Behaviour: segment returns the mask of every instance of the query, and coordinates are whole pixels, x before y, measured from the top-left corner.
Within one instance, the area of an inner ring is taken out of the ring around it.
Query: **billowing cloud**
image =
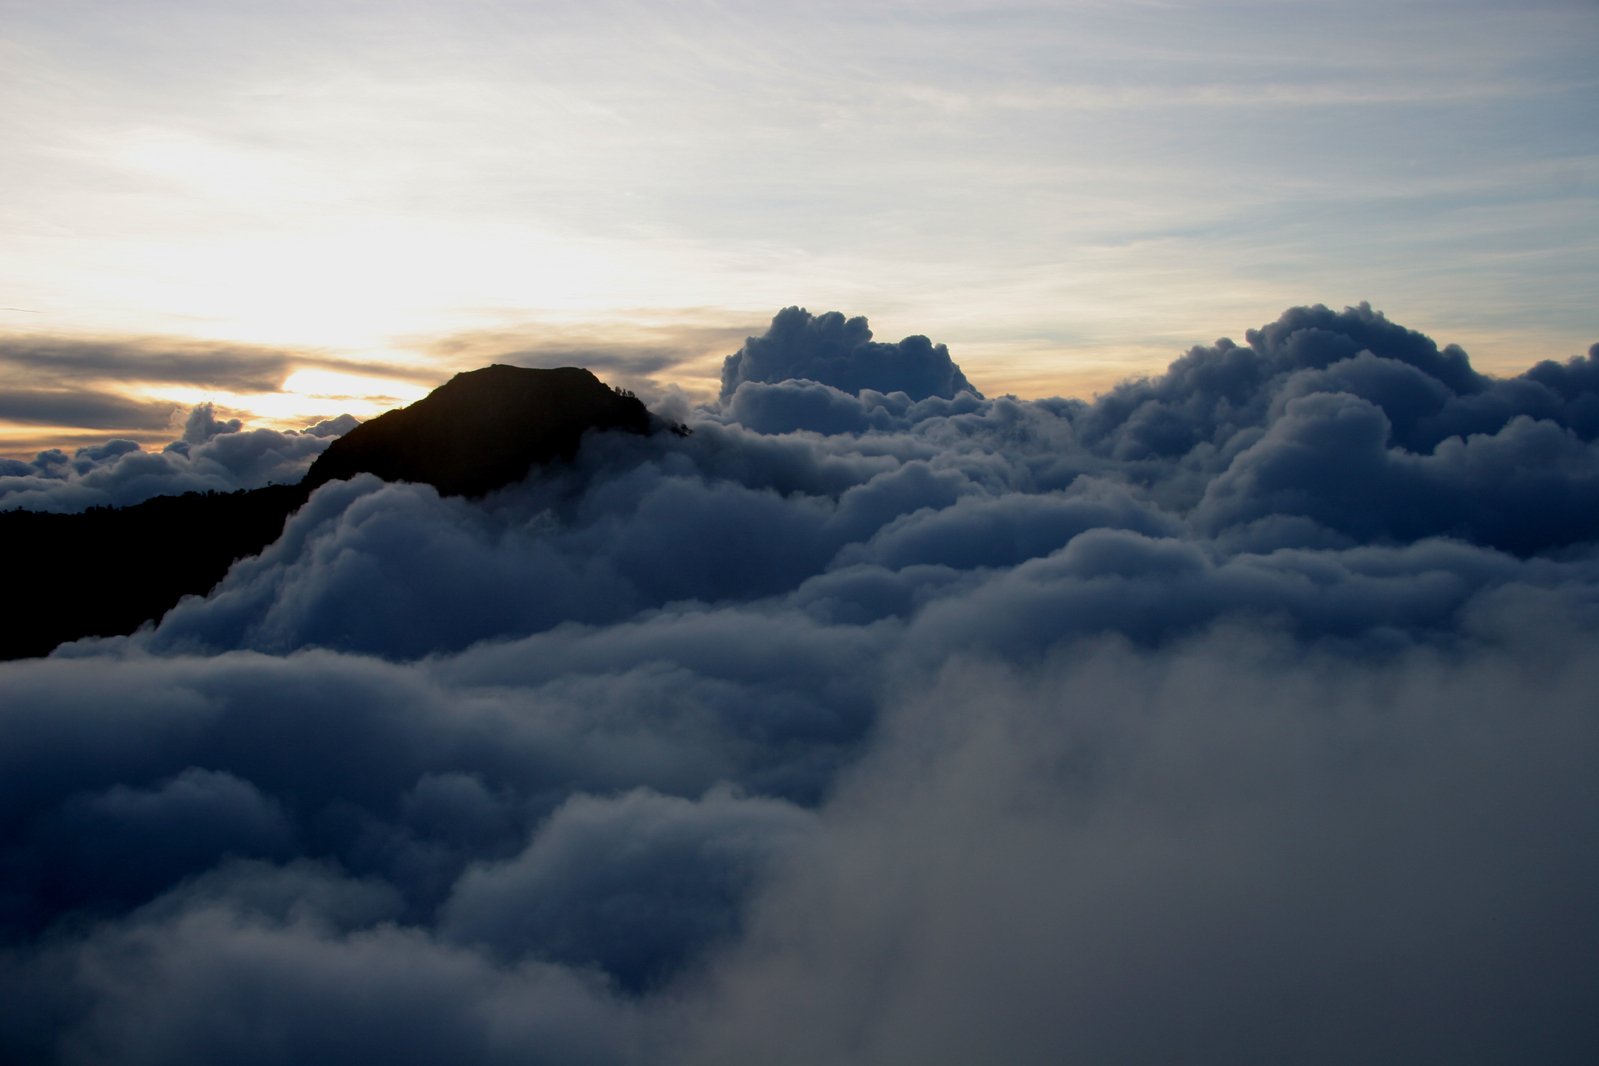
[[[382,1057],[399,1062],[898,1062],[1591,1060],[1599,1047],[1589,1005],[1599,990],[1599,805],[1594,802],[1599,666],[1599,349],[1504,380],[1476,374],[1466,356],[1361,308],[1304,308],[1095,399],[1027,402],[875,378],[886,362],[843,316],[779,316],[771,334],[745,344],[720,404],[681,411],[693,433],[590,437],[574,462],[473,502],[367,476],[320,486],[270,547],[142,632],[0,667],[0,1046],[40,1062],[271,1062]],[[205,412],[191,416],[189,455],[247,435]],[[824,359],[793,339],[825,320]],[[89,468],[144,454],[108,448]]]
[[[698,802],[637,790],[615,798],[575,797],[552,814],[522,853],[507,861],[475,864],[462,874],[441,914],[440,932],[446,940],[476,943],[488,952],[514,959],[532,951],[555,962],[603,968],[622,988],[637,992],[678,971],[684,960],[735,935],[739,904],[772,856],[786,854],[811,827],[811,817],[787,803],[769,799],[742,799],[722,791],[708,794]]]
[[[158,452],[147,452],[134,440],[118,439],[77,449],[71,456],[56,448],[39,453],[30,461],[0,459],[0,510],[74,512],[97,506],[126,506],[157,496],[199,491],[227,492],[270,484],[297,482],[332,439],[357,424],[350,415],[316,424],[302,432],[244,428],[239,419],[217,420],[212,404],[200,404],[189,412],[180,438]]]
[[[904,392],[914,400],[934,396],[949,398],[960,392],[975,392],[950,357],[947,349],[918,334],[893,345],[874,341],[865,317],[846,318],[837,311],[816,315],[796,306],[777,313],[765,335],[748,338],[743,346],[723,362],[721,400],[730,400],[743,382],[769,382],[797,379],[816,381],[854,394],[868,388],[881,392]]]
[[[1587,844],[1599,826],[1586,781],[1599,732],[1586,692],[1597,680],[1590,637],[1534,646],[1524,637],[1473,655],[1414,651],[1370,662],[1314,652],[1262,633],[1228,629],[1151,653],[1094,640],[1034,671],[957,660],[912,689],[887,715],[873,752],[847,774],[822,815],[824,844],[760,898],[748,932],[684,996],[685,1062],[1183,1062],[1413,1060],[1441,1050],[1471,1062],[1580,1061],[1595,1045],[1584,1001],[1595,989],[1599,925],[1588,902],[1599,866]]]

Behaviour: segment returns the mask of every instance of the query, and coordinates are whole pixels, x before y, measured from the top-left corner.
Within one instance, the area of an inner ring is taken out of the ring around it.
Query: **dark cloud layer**
[[[788,310],[742,350],[719,406],[683,411],[692,436],[591,437],[573,467],[471,502],[366,476],[320,487],[275,544],[143,632],[0,667],[0,1059],[33,1062],[1089,1062],[1589,1062],[1599,1050],[1598,794],[1599,576],[1599,349],[1504,380],[1475,374],[1466,356],[1360,309],[1297,308],[1236,344],[1221,340],[1096,400],[1026,402],[927,384],[948,354],[918,342],[901,363],[866,345],[864,323]],[[187,458],[248,431],[194,415]],[[113,449],[80,459],[91,471],[144,454]]]
[[[18,423],[57,426],[66,425],[92,429],[153,430],[167,428],[175,412],[172,404],[134,400],[113,394],[82,390],[8,388],[0,396],[0,419]]]
[[[293,366],[289,353],[259,348],[148,341],[98,341],[63,338],[11,338],[0,341],[0,377],[44,377],[50,380],[132,381],[178,383],[240,391],[274,391]]]
[[[171,339],[95,340],[70,337],[0,337],[0,379],[26,382],[42,377],[50,381],[172,383],[242,392],[271,392],[280,388],[286,376],[296,368],[309,366],[360,374],[424,381],[434,380],[435,373],[408,367],[342,359],[321,353]]]

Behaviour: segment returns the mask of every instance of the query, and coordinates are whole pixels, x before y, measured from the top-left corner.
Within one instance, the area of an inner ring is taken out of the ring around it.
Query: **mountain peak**
[[[311,467],[303,484],[308,488],[368,471],[390,481],[426,482],[446,495],[478,496],[522,479],[533,466],[572,459],[586,431],[618,429],[645,435],[652,431],[650,413],[636,397],[613,390],[584,368],[532,369],[496,364],[457,375],[418,402],[371,419],[333,442]]]
[[[0,537],[19,558],[69,557],[75,566],[23,568],[9,590],[11,604],[28,623],[0,633],[0,659],[43,655],[65,639],[130,633],[144,621],[159,618],[185,594],[203,594],[221,579],[235,560],[258,553],[280,535],[287,517],[322,483],[368,471],[385,479],[429,483],[446,495],[477,496],[522,479],[534,466],[573,458],[586,431],[616,429],[648,434],[656,423],[639,399],[612,389],[583,368],[532,369],[495,365],[459,374],[418,402],[358,425],[328,446],[299,485],[277,485],[225,494],[158,496],[128,508],[102,508],[79,514],[0,511]],[[207,528],[198,541],[170,536],[173,529]],[[141,559],[143,566],[127,567],[129,557]]]

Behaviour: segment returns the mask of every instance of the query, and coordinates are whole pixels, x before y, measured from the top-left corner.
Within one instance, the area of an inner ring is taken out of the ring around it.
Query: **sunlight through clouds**
[[[29,335],[138,334],[316,347],[357,359],[380,359],[411,339],[436,339],[577,312],[624,335],[640,324],[628,309],[721,309],[723,322],[744,322],[795,302],[871,313],[885,334],[935,330],[972,366],[1029,395],[1102,391],[1125,376],[1155,372],[1176,353],[1296,302],[1373,302],[1406,321],[1470,345],[1478,365],[1500,372],[1585,350],[1596,328],[1588,295],[1599,285],[1594,78],[1589,61],[1599,22],[1592,6],[1547,0],[1510,11],[1484,0],[1435,0],[1415,5],[1103,4],[826,3],[801,11],[748,2],[685,4],[434,3],[279,5],[257,8],[186,0],[168,4],[11,6],[0,90],[31,105],[2,115],[8,198],[0,213],[0,306],[0,329]]]
[[[1599,1060],[1599,714],[1599,5],[1587,0],[812,0],[0,0],[0,524],[10,551],[0,668],[0,1061],[57,1066],[282,1066],[286,1063],[937,1066],[1123,1063],[1587,1065]]]

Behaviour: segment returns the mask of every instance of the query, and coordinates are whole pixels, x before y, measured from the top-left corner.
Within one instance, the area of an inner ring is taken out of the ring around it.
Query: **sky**
[[[363,474],[317,487],[274,543],[140,631],[0,664],[0,1061],[69,1066],[370,1062],[638,1066],[1147,1063],[1590,1064],[1599,1058],[1599,713],[1599,348],[1507,378],[1481,374],[1463,353],[1366,308],[1300,307],[1090,402],[977,395],[947,348],[867,341],[865,321],[788,310],[736,352],[709,402],[665,395],[656,412],[691,432],[591,434],[573,460],[473,501]],[[0,504],[71,511],[175,488],[292,480],[333,437],[242,427],[201,407],[175,451],[102,453],[0,466]],[[85,561],[58,553],[8,563],[67,571]],[[449,420],[464,449],[484,444],[458,409]],[[25,625],[31,604],[11,597],[8,622]],[[203,519],[168,535],[207,537]]]
[[[1482,371],[1512,376],[1540,360],[1581,354],[1599,335],[1591,294],[1599,290],[1599,8],[1587,0],[1304,3],[1132,2],[504,3],[476,0],[241,4],[185,0],[0,0],[0,386],[0,454],[27,460],[42,447],[169,439],[199,403],[262,428],[290,429],[348,413],[365,418],[488,361],[587,365],[624,385],[714,395],[721,360],[789,305],[868,316],[882,340],[922,334],[949,346],[973,383],[990,395],[1091,397],[1129,376],[1158,373],[1187,348],[1267,324],[1289,306],[1372,304],[1398,321],[1465,348]]]
[[[0,2],[0,508],[63,512],[294,480],[355,423],[487,362],[588,366],[688,433],[589,435],[574,460],[472,501],[366,475],[320,485],[266,548],[138,631],[0,664],[0,1061],[75,1066],[352,1062],[665,1066],[1168,1062],[1572,1064],[1599,1062],[1599,715],[1599,181],[1599,8],[1592,3],[920,3]],[[59,552],[6,564],[65,572],[85,562]],[[110,542],[103,557],[143,575],[144,560]],[[4,624],[29,622],[13,586]]]

